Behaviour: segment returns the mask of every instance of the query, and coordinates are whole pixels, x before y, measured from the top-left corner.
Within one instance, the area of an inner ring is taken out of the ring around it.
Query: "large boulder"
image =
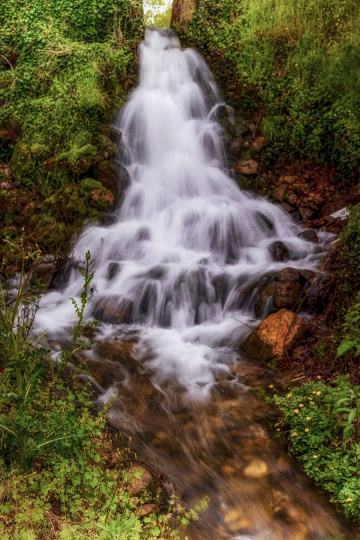
[[[293,349],[305,333],[308,327],[306,321],[292,312],[284,308],[275,313],[268,316],[250,335],[240,347],[254,358],[264,361],[270,360],[273,358],[280,358]]]

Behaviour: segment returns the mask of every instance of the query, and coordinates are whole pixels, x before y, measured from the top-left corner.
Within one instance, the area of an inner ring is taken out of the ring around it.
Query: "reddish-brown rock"
[[[259,167],[259,163],[257,161],[253,160],[249,160],[245,161],[239,161],[235,167],[236,172],[243,174],[247,176],[253,176],[257,175]]]
[[[298,316],[294,313],[286,309],[281,309],[276,313],[272,314],[265,319],[250,335],[240,347],[254,358],[266,361],[275,358],[280,358],[294,348],[306,331],[308,326],[305,320]]]

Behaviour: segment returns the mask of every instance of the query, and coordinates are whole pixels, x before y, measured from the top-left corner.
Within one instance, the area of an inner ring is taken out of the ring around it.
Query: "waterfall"
[[[140,50],[140,83],[117,118],[115,128],[119,135],[120,160],[129,177],[129,185],[110,225],[91,225],[83,232],[74,249],[74,259],[83,260],[85,253],[90,249],[95,275],[85,316],[102,320],[98,340],[137,331],[136,351],[153,383],[164,391],[175,381],[189,398],[199,400],[207,397],[219,373],[227,372],[235,360],[237,344],[260,322],[253,314],[257,285],[264,275],[275,274],[285,267],[316,269],[322,248],[298,236],[301,229],[281,207],[240,189],[227,170],[222,130],[217,120],[217,112],[222,103],[218,88],[205,62],[195,50],[182,48],[176,35],[170,30],[148,29]],[[42,299],[37,319],[38,328],[46,328],[53,338],[65,332],[76,317],[70,298],[79,299],[84,280],[74,269],[65,288],[48,292]],[[285,261],[277,260],[275,247],[280,245],[286,254]]]

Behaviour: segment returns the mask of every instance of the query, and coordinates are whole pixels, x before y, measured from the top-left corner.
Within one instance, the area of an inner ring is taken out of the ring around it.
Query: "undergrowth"
[[[206,502],[190,511],[179,508],[175,501],[169,501],[168,512],[160,512],[158,504],[167,504],[160,486],[130,497],[128,487],[135,477],[141,476],[141,470],[131,471],[132,456],[128,441],[118,433],[121,448],[115,451],[106,431],[106,409],[98,411],[94,407],[92,386],[79,377],[79,370],[86,374],[86,365],[72,367],[75,355],[80,349],[89,348],[83,332],[96,323],[84,321],[84,311],[92,278],[90,253],[87,253],[81,272],[84,279],[84,287],[79,304],[72,301],[79,321],[74,326],[71,344],[56,357],[50,358],[50,351],[41,345],[44,335],[34,336],[33,323],[37,307],[37,298],[32,295],[30,276],[25,274],[23,265],[16,297],[8,296],[5,290],[1,288],[0,326],[0,535],[2,539],[100,539],[180,538],[190,520],[197,519],[196,509],[201,510]],[[41,254],[37,251],[24,256],[37,262]],[[152,503],[151,511],[141,512],[147,503]]]
[[[220,83],[234,98],[236,107],[245,115],[251,110],[260,112],[262,119],[262,128],[271,143],[262,156],[270,161],[282,154],[309,158],[318,163],[329,162],[337,168],[342,179],[351,181],[359,164],[360,148],[360,98],[359,85],[360,53],[360,13],[357,0],[199,0],[195,14],[186,37],[188,42],[201,50],[212,64]]]
[[[97,217],[113,203],[117,180],[109,160],[116,155],[117,147],[111,140],[109,127],[106,127],[115,111],[124,103],[131,82],[128,77],[134,63],[137,45],[141,39],[143,30],[143,14],[141,0],[35,0],[8,0],[0,4],[0,237],[17,243],[20,235],[24,243],[32,247],[36,239],[43,251],[54,253],[63,249],[85,218]],[[0,255],[11,257],[3,243],[0,247]]]
[[[314,480],[317,485],[331,494],[331,501],[341,505],[346,516],[354,521],[360,521],[360,487],[359,483],[360,467],[359,461],[360,451],[359,431],[360,413],[360,386],[355,386],[349,383],[346,377],[341,377],[326,385],[319,381],[306,383],[297,388],[292,388],[288,394],[283,396],[274,396],[271,401],[280,409],[282,416],[275,425],[278,432],[284,431],[289,439],[289,450],[302,464],[307,475]]]

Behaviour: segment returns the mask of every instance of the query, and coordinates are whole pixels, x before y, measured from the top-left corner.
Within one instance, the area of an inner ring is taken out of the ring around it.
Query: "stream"
[[[90,250],[95,273],[85,316],[102,321],[91,337],[92,349],[83,353],[94,376],[100,402],[113,400],[110,415],[111,423],[132,436],[138,455],[166,477],[169,487],[188,505],[194,505],[206,494],[210,499],[209,507],[189,530],[189,539],[315,540],[340,538],[347,531],[334,509],[314,489],[299,467],[287,457],[278,442],[270,437],[269,426],[275,422],[276,412],[261,397],[270,385],[281,386],[281,378],[269,367],[240,353],[239,345],[269,312],[271,305],[262,306],[260,316],[255,318],[255,306],[261,281],[289,266],[303,270],[316,270],[326,250],[327,234],[320,232],[318,245],[298,236],[302,230],[282,208],[239,188],[228,169],[222,140],[223,132],[217,120],[218,109],[225,106],[212,75],[202,57],[193,49],[182,49],[172,30],[147,29],[145,39],[140,48],[140,83],[119,114],[115,127],[119,144],[119,167],[126,172],[129,184],[124,196],[106,225],[89,225],[77,241],[74,250],[74,259],[84,261],[86,251]],[[55,353],[58,346],[66,346],[76,317],[70,297],[79,300],[84,278],[74,269],[64,277],[62,287],[50,291],[42,297],[36,320],[37,328],[47,329],[49,342]]]

